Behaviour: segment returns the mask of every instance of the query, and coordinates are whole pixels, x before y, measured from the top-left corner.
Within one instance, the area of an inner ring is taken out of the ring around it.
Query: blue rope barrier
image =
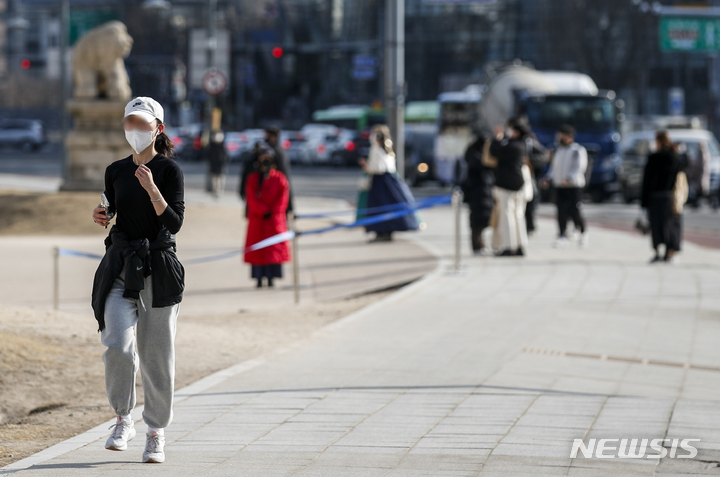
[[[58,250],[59,255],[74,256],[97,259],[101,259],[104,257],[101,255],[93,254],[89,253],[72,250],[68,249],[60,248]]]
[[[439,199],[430,203],[426,203],[416,207],[410,208],[406,208],[397,211],[387,212],[383,214],[375,215],[358,220],[350,224],[337,224],[322,228],[306,231],[299,231],[297,235],[306,235],[323,233],[342,228],[351,228],[369,225],[376,223],[392,220],[414,212],[418,210],[424,209],[440,205],[450,204],[452,199],[451,195],[446,196],[440,196],[434,199]]]
[[[391,204],[397,210],[393,210],[361,219],[349,224],[338,224],[326,227],[304,231],[287,231],[270,237],[245,248],[206,257],[201,257],[185,260],[184,264],[193,264],[204,263],[221,260],[263,248],[292,239],[296,236],[318,234],[338,229],[358,227],[395,219],[419,210],[437,206],[451,204],[452,194],[427,198],[410,203]],[[82,257],[101,260],[104,256],[68,249],[58,248],[59,255]],[[389,206],[363,209],[367,211],[384,208]],[[301,216],[306,219],[313,214]],[[407,204],[413,204],[413,207],[407,207]]]
[[[344,215],[354,213],[365,215],[369,213],[378,213],[411,208],[414,206],[421,206],[428,203],[445,203],[446,200],[451,200],[452,194],[440,196],[435,196],[414,201],[415,202],[403,202],[399,203],[360,209],[352,209],[322,213],[312,214],[301,214],[295,215],[295,219],[303,219],[322,218],[340,215]]]

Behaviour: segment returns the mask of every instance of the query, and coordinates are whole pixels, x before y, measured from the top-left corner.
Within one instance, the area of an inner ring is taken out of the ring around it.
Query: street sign
[[[659,30],[660,47],[663,52],[720,52],[720,19],[715,18],[691,17],[662,17],[659,24]]]
[[[230,58],[230,36],[228,30],[218,30],[216,33],[216,46],[213,65],[208,64],[207,52],[208,42],[204,30],[200,30],[192,29],[190,33],[188,76],[189,88],[202,88],[202,80],[203,76],[209,69],[214,68],[222,72],[226,78],[230,78],[230,69],[231,65]]]
[[[224,92],[228,85],[227,77],[220,71],[216,69],[211,69],[206,72],[202,79],[202,87],[205,92],[210,95],[218,95]]]
[[[361,54],[356,54],[353,58],[353,68],[351,74],[352,78],[358,80],[373,80],[376,76],[378,61],[377,57],[373,55]]]

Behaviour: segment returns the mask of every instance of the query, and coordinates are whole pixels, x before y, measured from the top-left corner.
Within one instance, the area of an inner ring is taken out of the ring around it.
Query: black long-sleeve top
[[[664,149],[649,155],[644,171],[641,199],[641,204],[643,208],[648,208],[652,194],[656,192],[670,192],[674,190],[677,175],[682,169],[682,162],[676,153],[672,150]]]
[[[150,241],[155,240],[163,226],[172,234],[178,233],[182,225],[184,216],[184,179],[182,171],[175,161],[159,154],[146,164],[152,173],[154,182],[168,205],[164,212],[158,216],[148,194],[134,175],[138,167],[133,161],[133,156],[116,161],[108,166],[105,173],[105,191],[109,204],[109,212],[116,212],[116,223],[119,229],[127,235],[129,240],[146,238]]]
[[[495,140],[491,144],[489,153],[496,158],[498,163],[495,172],[495,185],[506,190],[518,191],[522,188],[524,181],[522,174],[522,167],[527,151],[525,142],[521,139],[508,139],[500,141]]]

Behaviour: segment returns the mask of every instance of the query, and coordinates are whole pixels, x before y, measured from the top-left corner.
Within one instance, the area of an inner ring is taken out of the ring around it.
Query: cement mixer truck
[[[589,76],[574,72],[547,71],[543,72],[521,65],[513,64],[497,70],[488,83],[480,87],[479,100],[473,96],[467,110],[477,107],[472,114],[468,114],[469,122],[464,129],[461,124],[446,122],[453,128],[443,128],[444,103],[440,97],[441,107],[439,131],[436,143],[436,159],[438,175],[442,182],[451,183],[457,182],[463,174],[461,156],[456,153],[467,145],[477,133],[490,136],[496,125],[504,125],[512,116],[526,116],[539,141],[548,148],[554,148],[554,138],[558,127],[563,124],[571,124],[577,129],[576,140],[587,148],[591,163],[588,172],[588,191],[594,201],[601,202],[618,189],[618,174],[621,170],[619,150],[620,138],[618,123],[622,102],[616,100],[614,91],[600,91]],[[457,110],[458,104],[449,104],[444,109]],[[455,98],[459,95],[446,95]]]

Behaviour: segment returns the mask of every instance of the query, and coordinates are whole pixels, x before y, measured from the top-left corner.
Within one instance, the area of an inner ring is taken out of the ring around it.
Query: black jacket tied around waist
[[[147,238],[131,240],[114,225],[105,241],[106,252],[95,273],[92,292],[92,305],[95,317],[98,322],[100,332],[105,328],[104,318],[105,302],[116,278],[124,271],[125,289],[122,296],[126,298],[138,299],[140,291],[144,289],[145,278],[151,275],[153,292],[152,307],[156,308],[174,305],[181,302],[184,289],[184,268],[176,256],[175,235],[164,228],[160,230],[156,239],[151,242]]]

